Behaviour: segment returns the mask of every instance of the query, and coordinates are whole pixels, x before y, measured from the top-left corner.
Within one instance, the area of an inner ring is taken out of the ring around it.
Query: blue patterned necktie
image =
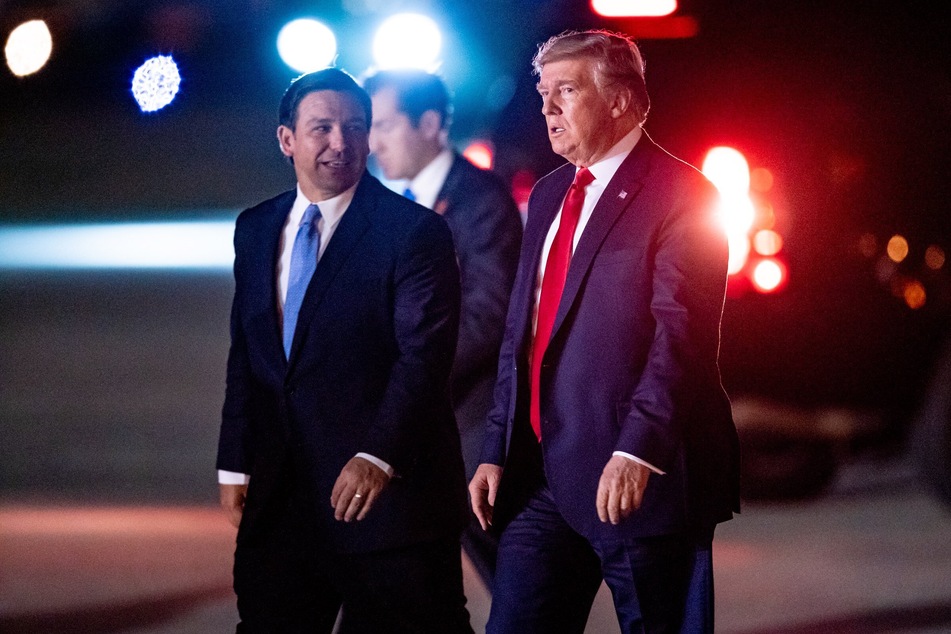
[[[289,358],[299,313],[305,293],[316,267],[320,238],[317,223],[321,216],[318,206],[312,203],[306,208],[293,244],[289,269],[288,283],[283,316],[283,343],[286,357]]]
[[[403,192],[403,196],[412,201],[416,201],[416,198],[412,190],[407,187],[408,188],[405,188]]]

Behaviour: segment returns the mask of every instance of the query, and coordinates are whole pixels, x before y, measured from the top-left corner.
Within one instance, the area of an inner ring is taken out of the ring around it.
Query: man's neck
[[[415,172],[408,180],[411,181],[417,177],[420,173],[436,159],[445,148],[443,145],[434,145],[423,148],[424,151],[419,154],[417,164],[417,168]]]

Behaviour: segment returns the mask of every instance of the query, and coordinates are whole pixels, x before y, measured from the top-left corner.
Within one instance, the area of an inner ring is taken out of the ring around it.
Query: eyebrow
[[[332,124],[337,122],[337,118],[327,117],[321,118],[313,118],[305,120],[304,125],[315,125]],[[365,119],[361,116],[354,116],[343,121],[344,124],[350,124],[358,122],[365,125]]]
[[[557,87],[567,85],[578,86],[579,82],[575,80],[569,79],[556,79],[549,83]],[[536,90],[538,91],[542,90],[541,81],[536,83]]]

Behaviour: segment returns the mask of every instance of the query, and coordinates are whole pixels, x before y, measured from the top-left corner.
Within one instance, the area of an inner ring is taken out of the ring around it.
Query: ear
[[[628,113],[632,102],[632,97],[630,88],[622,87],[615,90],[611,102],[611,116],[616,119],[621,117]]]
[[[426,110],[420,117],[419,123],[417,127],[425,138],[431,140],[439,139],[442,129],[442,118],[436,110]]]
[[[294,132],[288,127],[282,125],[277,128],[277,136],[282,153],[289,158],[293,158],[294,140]]]

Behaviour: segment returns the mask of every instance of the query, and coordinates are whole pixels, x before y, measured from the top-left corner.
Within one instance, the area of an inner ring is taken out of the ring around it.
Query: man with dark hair
[[[541,46],[534,62],[551,147],[570,162],[538,181],[531,195],[519,268],[508,313],[493,409],[489,415],[481,464],[469,486],[473,509],[485,528],[502,531],[488,633],[583,632],[593,598],[603,578],[612,591],[621,632],[713,632],[712,538],[715,526],[738,510],[738,442],[729,402],[720,382],[718,363],[719,330],[727,272],[727,237],[716,216],[717,191],[698,171],[660,149],[642,129],[649,107],[641,52],[628,37],[601,31],[563,33]]]
[[[217,462],[222,504],[238,529],[234,575],[240,618],[238,632],[331,632],[341,608],[343,632],[471,632],[462,585],[459,534],[466,521],[464,470],[447,387],[458,328],[459,284],[451,233],[442,217],[393,193],[366,172],[371,105],[367,94],[343,71],[328,68],[294,80],[281,101],[277,135],[281,150],[294,166],[298,187],[242,212],[235,227],[235,284],[226,390]]]
[[[522,226],[518,209],[502,181],[490,172],[479,169],[449,147],[448,138],[452,106],[446,86],[438,76],[421,71],[383,71],[371,76],[363,83],[373,103],[373,120],[370,136],[370,148],[386,179],[406,183],[406,195],[443,216],[452,231],[461,275],[462,297],[459,336],[451,383],[453,405],[461,437],[467,476],[471,478],[479,462],[486,416],[491,403],[507,303],[517,265]],[[463,535],[463,547],[487,584],[491,585],[497,546],[495,537],[481,530],[474,515]]]

